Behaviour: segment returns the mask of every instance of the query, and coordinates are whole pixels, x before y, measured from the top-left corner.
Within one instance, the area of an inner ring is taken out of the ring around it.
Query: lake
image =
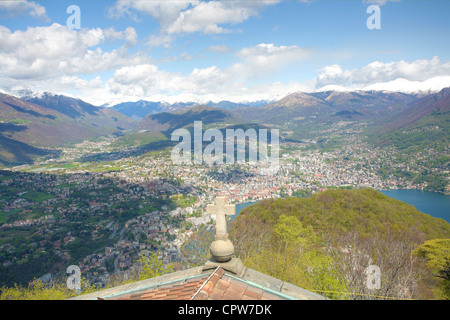
[[[446,195],[441,193],[411,189],[399,189],[397,190],[378,190],[382,193],[390,197],[410,204],[420,211],[437,218],[441,218],[450,223],[450,195]],[[230,217],[232,221],[237,216],[242,209],[251,204],[255,203],[255,201],[237,204],[236,205],[236,214]]]
[[[450,195],[446,195],[441,193],[411,189],[399,189],[397,190],[378,190],[382,193],[392,198],[409,203],[410,204],[420,211],[430,215],[437,218],[441,218],[450,223]]]
[[[252,202],[248,202],[236,204],[236,214],[229,217],[231,222],[237,217],[241,210],[250,205],[257,202],[258,201],[250,201]]]

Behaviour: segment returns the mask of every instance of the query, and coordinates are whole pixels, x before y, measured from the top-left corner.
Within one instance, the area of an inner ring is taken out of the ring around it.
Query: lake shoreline
[[[450,200],[450,194],[446,194],[441,192],[418,189],[382,189],[376,190],[391,198],[402,201],[414,206],[418,210],[433,217],[442,219],[449,223],[450,223]],[[238,216],[239,212],[244,208],[249,205],[256,203],[265,199],[259,200],[251,200],[235,203],[236,207],[236,212],[232,219]],[[270,199],[276,199],[275,197]]]

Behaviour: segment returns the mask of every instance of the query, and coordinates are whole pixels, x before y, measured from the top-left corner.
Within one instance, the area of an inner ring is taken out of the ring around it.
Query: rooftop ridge
[[[220,265],[217,265],[214,270],[210,269],[206,273],[203,267],[192,268],[125,285],[119,286],[72,298],[69,300],[329,300],[324,297],[281,280],[246,267],[238,274],[228,271]],[[239,258],[232,259],[241,263]]]
[[[216,285],[218,282],[222,277],[224,273],[224,269],[219,266],[216,267],[216,268],[205,281],[202,285],[197,291],[191,298],[190,300],[197,300],[205,298],[209,298]],[[199,298],[196,297],[199,296]]]
[[[129,294],[151,288],[159,287],[168,284],[182,281],[208,275],[208,273],[203,271],[201,266],[178,271],[171,273],[135,282],[101,290],[95,292],[77,296],[69,299],[70,300],[98,300],[98,298],[107,298],[114,297],[125,294]]]

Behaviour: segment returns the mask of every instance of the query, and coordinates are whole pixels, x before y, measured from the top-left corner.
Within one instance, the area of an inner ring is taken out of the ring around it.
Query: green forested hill
[[[243,209],[233,223],[229,233],[236,248],[236,253],[243,261],[246,266],[307,289],[318,292],[335,299],[388,298],[413,298],[426,299],[446,296],[440,288],[447,286],[450,280],[435,277],[420,258],[413,251],[431,239],[450,239],[450,224],[445,221],[420,212],[411,205],[391,198],[373,189],[346,190],[342,189],[333,189],[305,198],[271,199],[258,202]],[[367,276],[366,271],[369,265],[379,266],[381,271],[381,287],[375,290],[368,288],[366,284]],[[449,262],[445,268],[450,268]]]
[[[398,233],[404,231],[412,235],[425,239],[446,238],[450,237],[450,224],[442,219],[435,218],[419,211],[409,204],[389,197],[373,189],[348,190],[342,189],[333,189],[322,193],[316,194],[308,198],[299,198],[293,197],[286,199],[269,199],[247,207],[241,212],[238,219],[258,219],[270,225],[275,223],[281,214],[296,216],[303,224],[312,226],[316,231],[329,233],[334,232],[339,233],[353,231],[369,236],[375,232],[383,234],[390,232]]]

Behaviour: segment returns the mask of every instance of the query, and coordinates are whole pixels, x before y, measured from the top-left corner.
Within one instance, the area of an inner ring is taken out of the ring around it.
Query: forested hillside
[[[434,218],[417,210],[411,205],[388,197],[377,191],[371,189],[351,190],[336,189],[317,194],[307,198],[294,198],[262,201],[243,209],[233,224],[230,232],[238,255],[247,266],[312,291],[317,291],[332,298],[344,299],[349,298],[429,298],[439,296],[440,288],[444,285],[425,265],[425,261],[412,252],[427,240],[450,238],[450,224],[441,219]],[[378,265],[381,270],[381,289],[369,290],[366,285],[366,270],[369,265]]]

